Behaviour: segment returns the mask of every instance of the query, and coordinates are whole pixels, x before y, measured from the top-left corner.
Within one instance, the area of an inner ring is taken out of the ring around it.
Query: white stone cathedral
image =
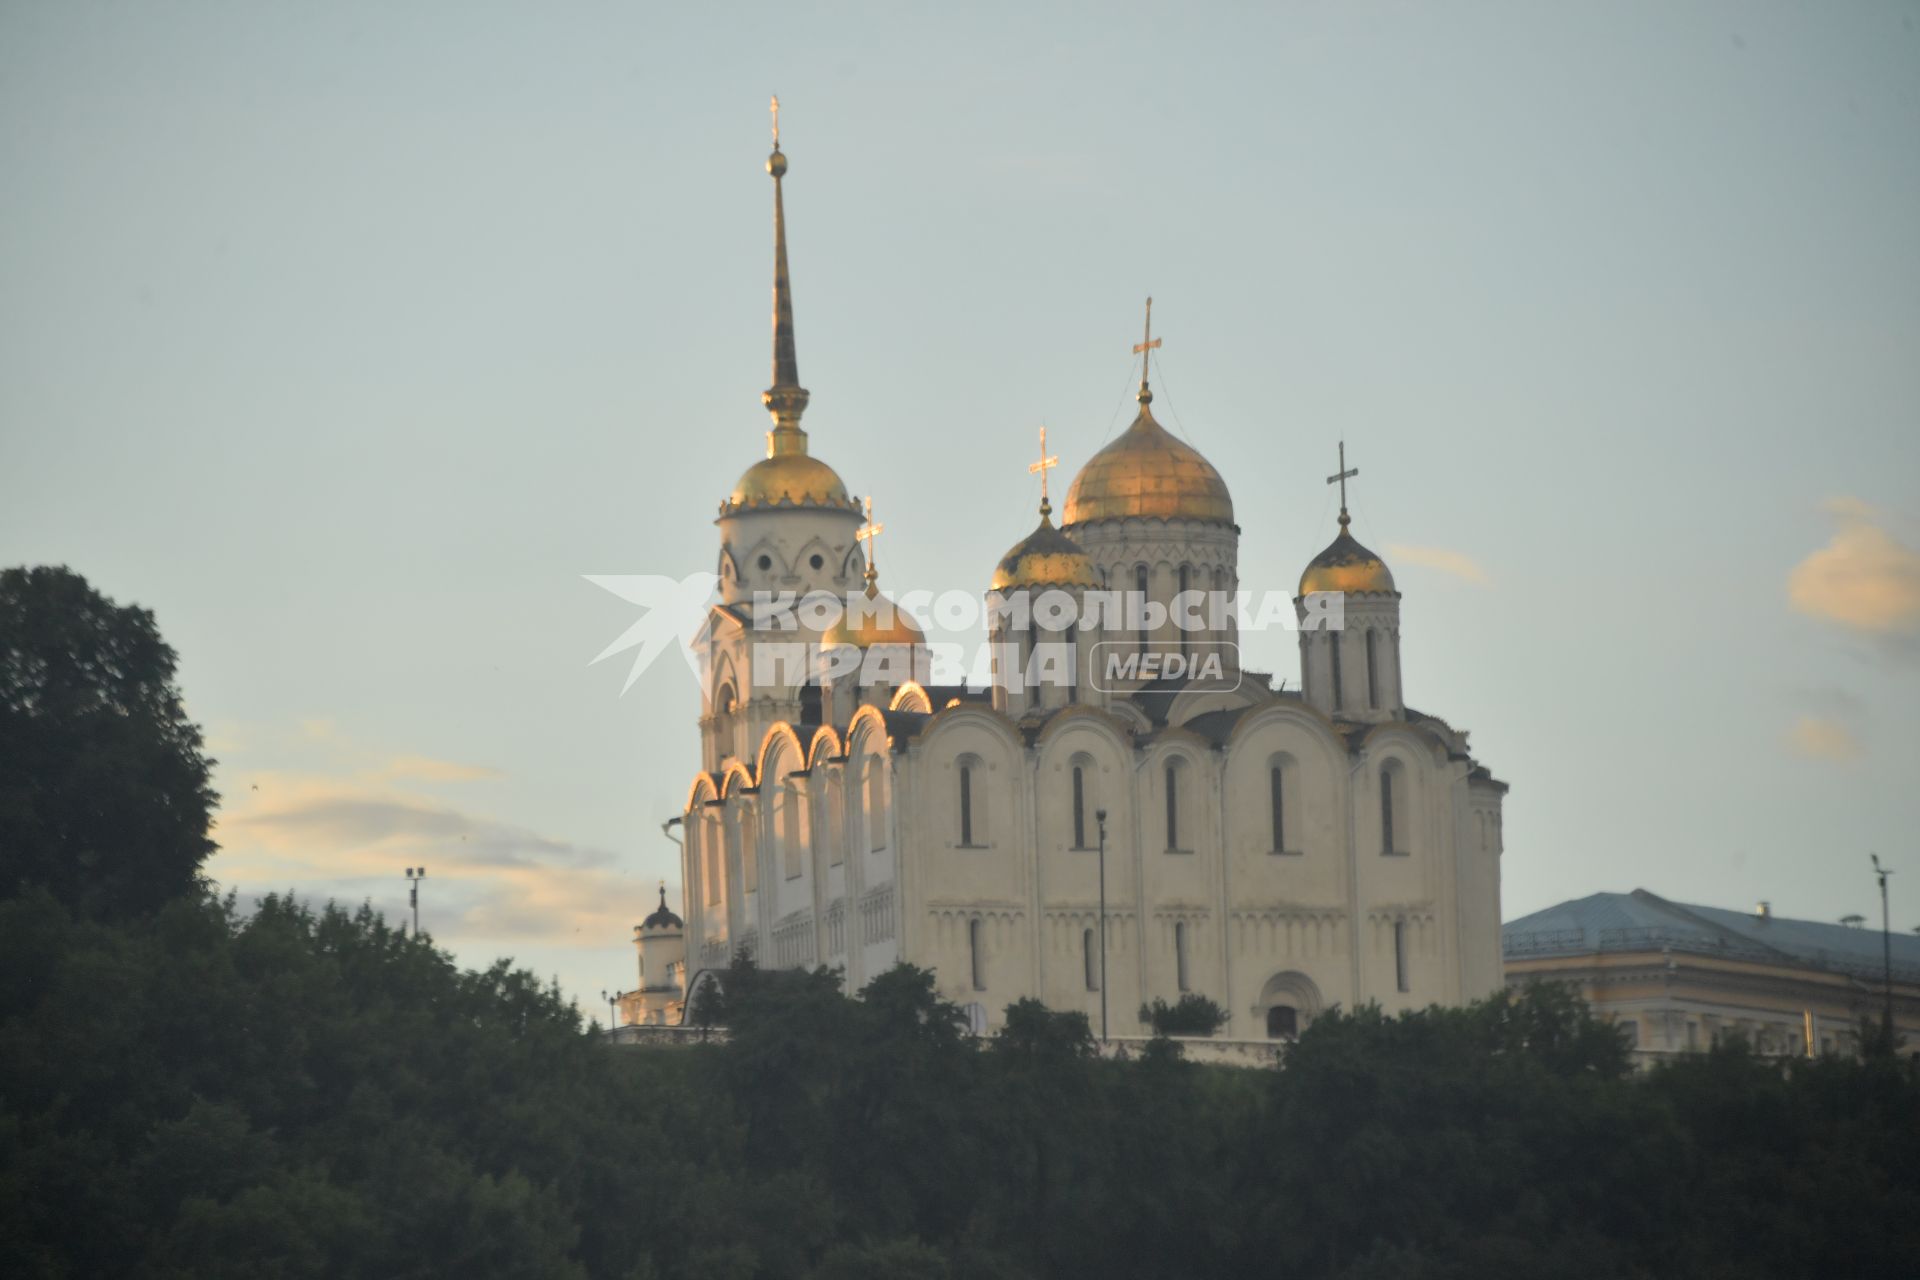
[[[773,374],[766,456],[749,467],[719,507],[719,599],[698,642],[705,663],[700,766],[684,798],[684,936],[670,939],[694,983],[744,948],[763,966],[838,966],[852,991],[901,960],[935,971],[940,991],[989,1028],[1022,996],[1099,1020],[1104,986],[1113,1033],[1138,1034],[1141,1003],[1199,992],[1228,1010],[1224,1037],[1289,1037],[1326,1007],[1377,1002],[1388,1010],[1462,1002],[1500,988],[1500,810],[1506,787],[1470,756],[1466,733],[1402,700],[1400,594],[1386,565],[1349,535],[1343,478],[1339,535],[1306,566],[1290,609],[1301,622],[1298,687],[1240,668],[1234,619],[1203,604],[1239,589],[1239,533],[1227,484],[1202,455],[1155,421],[1144,355],[1137,418],[1074,477],[1057,528],[1044,497],[1038,527],[1002,557],[990,580],[993,678],[976,687],[931,684],[921,628],[879,594],[861,508],[799,426],[809,395],[798,383],[781,184],[788,163],[775,138]],[[825,627],[789,629],[754,604],[785,593],[875,603]],[[1343,602],[1344,627],[1308,626],[1324,592]],[[807,660],[770,661],[800,641]]]

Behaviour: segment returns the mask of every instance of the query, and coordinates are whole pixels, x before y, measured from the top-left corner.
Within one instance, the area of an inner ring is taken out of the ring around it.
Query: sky
[[[767,95],[780,94],[799,361],[813,450],[876,504],[888,588],[982,591],[999,556],[1033,526],[1037,426],[1069,475],[1127,422],[1143,298],[1155,297],[1157,416],[1210,457],[1234,493],[1243,587],[1287,590],[1333,532],[1336,442],[1347,441],[1356,535],[1387,558],[1401,587],[1407,700],[1470,731],[1476,754],[1507,782],[1504,915],[1607,889],[1825,920],[1878,910],[1868,851],[1892,864],[1895,928],[1920,916],[1920,11],[1910,4],[1578,3],[958,6],[3,4],[0,28],[0,564],[67,563],[114,599],[154,609],[219,766],[218,881],[247,900],[274,889],[403,911],[406,866],[426,865],[422,924],[468,965],[511,955],[583,1000],[636,984],[631,932],[679,861],[663,831],[697,768],[697,690],[682,664],[590,663],[638,614],[585,575],[687,575],[716,567],[715,506],[763,449],[771,248]],[[1249,634],[1247,665],[1298,677],[1292,632]]]

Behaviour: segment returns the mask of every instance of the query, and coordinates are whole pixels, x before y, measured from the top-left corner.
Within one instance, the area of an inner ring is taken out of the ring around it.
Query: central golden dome
[[[1067,494],[1063,515],[1063,527],[1121,518],[1185,519],[1233,525],[1234,517],[1231,495],[1218,472],[1195,448],[1171,434],[1154,419],[1150,408],[1151,394],[1143,390],[1140,413],[1126,432],[1095,454],[1080,471]]]

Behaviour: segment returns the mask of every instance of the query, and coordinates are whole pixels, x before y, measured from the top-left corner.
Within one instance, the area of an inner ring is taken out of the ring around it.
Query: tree
[[[1211,1036],[1228,1021],[1226,1009],[1198,993],[1188,993],[1171,1005],[1158,997],[1149,1004],[1143,1003],[1140,1009],[1140,1020],[1151,1027],[1157,1036]]]
[[[176,658],[146,609],[116,605],[64,566],[0,571],[0,896],[13,897],[38,884],[83,914],[115,918],[144,913],[195,888],[201,864],[215,847],[208,834],[215,796],[199,729],[186,717],[174,682]]]

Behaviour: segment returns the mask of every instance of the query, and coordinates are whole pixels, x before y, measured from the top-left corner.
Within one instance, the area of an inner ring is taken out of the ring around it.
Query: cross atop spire
[[[1042,499],[1040,510],[1043,517],[1051,515],[1051,508],[1048,491],[1048,471],[1059,465],[1059,457],[1047,455],[1046,436],[1046,429],[1043,423],[1039,428],[1040,448],[1040,459],[1028,466],[1029,474],[1040,474],[1042,487]]]
[[[864,544],[867,562],[864,576],[870,596],[876,589],[877,573],[874,549],[874,539],[884,531],[884,525],[874,521],[872,500],[870,495],[864,499],[865,522],[855,533],[856,540]]]
[[[1359,474],[1358,468],[1347,468],[1344,457],[1344,439],[1339,444],[1339,469],[1336,474],[1327,478],[1328,485],[1338,483],[1340,487],[1340,513],[1338,522],[1344,531],[1350,523],[1350,519],[1347,508],[1346,487],[1346,480]]]
[[[1146,298],[1146,317],[1142,343],[1133,345],[1132,352],[1142,356],[1142,371],[1140,389],[1137,398],[1142,405],[1151,403],[1152,397],[1148,383],[1148,364],[1151,351],[1162,347],[1162,341],[1151,336],[1151,317],[1152,297]]]

